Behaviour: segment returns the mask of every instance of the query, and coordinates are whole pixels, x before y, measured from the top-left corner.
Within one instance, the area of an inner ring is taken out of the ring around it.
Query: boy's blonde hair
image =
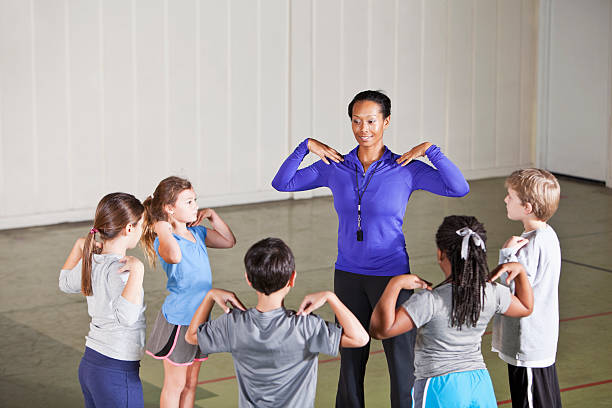
[[[527,203],[531,204],[533,213],[539,220],[546,221],[550,219],[557,210],[560,198],[560,186],[555,176],[546,170],[533,168],[528,168],[515,171],[506,179],[505,184],[506,188],[510,188],[515,191],[523,204]]]

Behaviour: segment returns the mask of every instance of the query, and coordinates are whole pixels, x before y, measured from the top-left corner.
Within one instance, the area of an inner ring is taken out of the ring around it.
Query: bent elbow
[[[226,249],[232,248],[236,245],[237,241],[235,237],[233,236],[227,240]]]
[[[364,330],[362,334],[358,340],[358,347],[362,347],[366,345],[370,341],[370,337],[366,331]]]
[[[288,192],[289,190],[286,185],[281,183],[279,179],[278,181],[275,177],[271,184],[274,189],[280,192]]]
[[[467,181],[464,181],[463,185],[459,186],[455,189],[454,194],[457,197],[463,197],[467,195],[470,191],[469,184],[468,185]]]
[[[383,333],[376,329],[377,328],[370,327],[369,334],[373,339],[380,340],[386,339],[386,338]]]
[[[163,256],[164,261],[169,264],[177,264],[181,262],[182,258],[182,254],[180,252],[177,254],[169,254],[165,256]]]

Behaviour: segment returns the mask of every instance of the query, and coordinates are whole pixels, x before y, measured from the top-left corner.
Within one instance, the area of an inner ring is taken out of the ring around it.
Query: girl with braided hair
[[[437,259],[440,267],[445,276],[445,280],[432,289],[427,282],[413,274],[402,275],[392,278],[372,313],[370,332],[373,338],[382,339],[398,335],[416,328],[415,363],[415,381],[412,393],[413,407],[497,407],[492,384],[481,353],[481,338],[488,323],[496,313],[519,318],[531,314],[533,307],[533,295],[524,267],[518,263],[509,263],[498,266],[489,277],[486,253],[486,232],[483,225],[473,216],[447,216],[436,233]],[[517,289],[513,296],[507,287],[493,283],[503,272],[509,273],[507,282],[514,281]],[[403,289],[419,289],[427,289],[415,294],[406,302],[396,307],[399,292]]]

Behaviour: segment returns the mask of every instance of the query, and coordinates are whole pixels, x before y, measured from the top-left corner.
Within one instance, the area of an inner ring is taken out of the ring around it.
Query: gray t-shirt
[[[337,355],[343,328],[337,324],[328,322],[316,315],[297,316],[295,312],[281,308],[263,313],[254,308],[246,311],[236,309],[200,326],[198,333],[198,343],[203,352],[209,354],[223,352],[232,353],[239,389],[239,407],[314,407],[317,379],[318,353]]]
[[[555,360],[559,330],[559,309],[558,290],[561,267],[561,256],[560,245],[556,234],[551,226],[547,225],[545,227],[521,234],[522,237],[529,239],[528,243],[520,249],[512,248],[505,248],[500,251],[499,263],[512,262],[519,262],[524,266],[533,289],[534,305],[532,314],[526,317],[520,318],[501,316],[495,318],[493,328],[492,349],[512,359],[518,360],[510,363],[524,362],[519,365],[545,367],[553,364]],[[514,293],[514,282],[510,282],[510,288]],[[500,280],[503,284],[507,276],[503,275]],[[535,366],[528,362],[536,362]]]
[[[415,348],[415,375],[417,379],[423,379],[455,372],[459,372],[482,369],[486,369],[481,350],[481,338],[491,318],[497,313],[504,313],[510,305],[512,297],[508,288],[504,286],[490,283],[486,283],[484,306],[476,326],[463,325],[461,329],[450,326],[450,321],[452,302],[452,287],[449,282],[431,291],[424,290],[411,296],[403,305],[417,328],[417,334]]]
[[[111,254],[93,254],[91,275],[93,295],[87,297],[88,312],[91,317],[90,329],[86,339],[86,346],[108,357],[120,360],[131,361],[141,360],[144,349],[146,324],[144,312],[147,307],[142,303],[137,305],[130,302],[121,296],[129,276],[129,272],[118,273],[118,269],[123,265],[119,260],[123,256]],[[63,292],[75,294],[81,292],[81,261],[71,270],[62,270],[59,279],[59,287]]]

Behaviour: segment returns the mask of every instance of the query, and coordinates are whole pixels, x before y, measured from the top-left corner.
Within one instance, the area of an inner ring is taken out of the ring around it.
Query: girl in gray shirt
[[[474,217],[462,216],[450,216],[445,218],[436,235],[437,255],[439,265],[446,279],[433,290],[416,275],[400,275],[390,281],[374,310],[370,326],[370,336],[380,339],[392,337],[417,327],[415,350],[415,383],[413,389],[413,406],[442,407],[462,407],[466,406],[497,407],[493,386],[481,353],[481,338],[490,319],[496,314],[520,317],[529,315],[533,308],[533,294],[524,269],[519,263],[499,265],[490,279],[486,256],[486,232],[483,225]],[[396,303],[400,289],[428,289],[415,294],[408,301],[396,308]],[[514,280],[516,287],[516,295],[512,295],[507,287],[491,283],[504,272],[508,272],[508,281]]]
[[[86,296],[89,314],[91,318],[90,331],[86,337],[85,352],[79,367],[79,379],[84,397],[86,407],[144,407],[142,385],[139,376],[139,362],[143,354],[145,334],[145,324],[142,281],[144,272],[143,264],[136,258],[125,255],[127,249],[134,248],[138,243],[142,233],[142,216],[144,209],[140,201],[130,194],[114,193],[105,196],[97,206],[93,227],[87,237],[78,239],[62,268],[59,279],[59,288],[66,293],[80,293]],[[95,241],[96,236],[100,237],[100,242]]]

